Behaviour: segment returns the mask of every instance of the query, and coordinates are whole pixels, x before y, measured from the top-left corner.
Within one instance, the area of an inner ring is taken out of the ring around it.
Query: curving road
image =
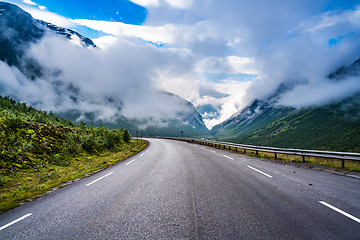
[[[271,163],[251,157],[211,148],[172,140],[148,139],[151,145],[141,153],[97,174],[54,192],[34,201],[0,215],[0,239],[360,239],[360,180],[330,173]]]

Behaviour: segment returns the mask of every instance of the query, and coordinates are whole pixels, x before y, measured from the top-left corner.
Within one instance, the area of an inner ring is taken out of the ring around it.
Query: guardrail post
[[[341,168],[345,168],[345,160],[344,159],[340,160],[342,161],[341,164]]]
[[[239,151],[238,150],[237,146],[236,148],[235,146],[235,152]]]
[[[305,163],[305,155],[302,155],[302,162]]]
[[[257,149],[256,152],[256,156],[257,156],[259,151]]]
[[[275,151],[274,155],[275,153],[275,159],[277,159],[277,153]]]
[[[246,154],[246,149],[244,149],[244,154]]]

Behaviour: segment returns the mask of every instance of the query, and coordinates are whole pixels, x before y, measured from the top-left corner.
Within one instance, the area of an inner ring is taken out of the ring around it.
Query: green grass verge
[[[0,179],[0,213],[16,207],[23,203],[39,197],[53,189],[65,186],[70,181],[88,176],[102,169],[113,165],[136,154],[146,148],[148,144],[147,141],[141,140],[140,139],[137,145],[137,140],[131,140],[131,143],[127,145],[120,151],[115,153],[108,151],[98,155],[83,154],[76,157],[71,161],[71,165],[67,166],[61,166],[49,164],[39,169],[30,169],[12,174],[7,176],[2,176]]]

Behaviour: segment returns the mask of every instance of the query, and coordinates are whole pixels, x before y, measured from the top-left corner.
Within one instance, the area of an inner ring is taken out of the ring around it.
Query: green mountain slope
[[[287,113],[282,117],[283,114],[276,115],[280,118],[270,123],[265,123],[263,127],[257,129],[249,132],[232,137],[227,137],[228,140],[240,143],[269,146],[291,148],[313,149],[337,151],[345,151],[360,152],[360,93],[341,102],[327,105],[326,106],[284,111],[281,113]]]
[[[344,100],[321,106],[317,106],[298,109],[280,106],[276,104],[282,93],[288,91],[284,87],[268,99],[256,100],[248,107],[242,111],[234,115],[226,121],[216,126],[211,130],[211,134],[214,138],[239,143],[268,146],[292,148],[312,149],[338,151],[345,151],[360,152],[360,93],[350,96]],[[340,68],[328,77],[331,81],[340,81],[347,77],[358,77],[360,70],[360,59],[349,66]]]

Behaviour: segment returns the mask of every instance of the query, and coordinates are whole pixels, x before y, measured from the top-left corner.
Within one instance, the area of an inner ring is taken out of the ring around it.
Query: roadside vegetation
[[[120,129],[110,130],[103,127],[88,127],[83,123],[78,125],[49,113],[37,110],[22,103],[18,103],[7,97],[0,97],[0,213],[17,206],[23,201],[27,201],[63,184],[114,164],[139,152],[147,146],[147,142],[138,140],[132,140],[130,135],[126,129]]]
[[[347,160],[346,159],[344,168],[341,167],[341,160],[337,159],[326,158],[316,157],[310,157],[306,156],[305,163],[314,165],[323,166],[339,169],[348,170],[356,172],[360,172],[360,161],[355,161]],[[247,150],[245,154],[247,155],[256,157],[261,158],[271,159],[280,163],[283,162],[288,162],[299,163],[301,167],[302,161],[302,157],[300,156],[285,154],[277,154],[277,158],[275,158],[273,153],[261,152],[260,150],[257,155],[256,152],[257,151]],[[242,150],[236,152],[240,153],[244,154]],[[234,148],[230,149],[235,152]]]
[[[346,159],[344,168],[341,167],[341,160],[337,159],[326,158],[316,157],[311,157],[307,156],[305,160],[305,163],[315,165],[324,166],[339,169],[348,170],[356,172],[360,172],[360,161],[355,161],[347,160]],[[235,153],[243,154],[260,158],[271,159],[280,163],[283,162],[289,162],[304,164],[304,163],[302,163],[302,157],[300,156],[285,154],[277,154],[277,156],[275,159],[274,153],[263,152],[259,151],[256,155],[256,151],[250,150],[246,150],[245,153],[243,149],[237,149],[233,147],[231,147],[231,151]]]

